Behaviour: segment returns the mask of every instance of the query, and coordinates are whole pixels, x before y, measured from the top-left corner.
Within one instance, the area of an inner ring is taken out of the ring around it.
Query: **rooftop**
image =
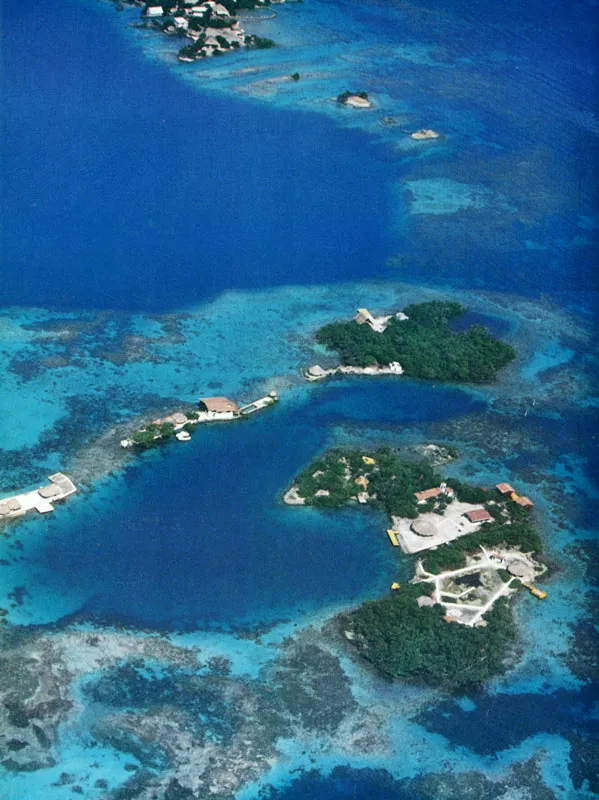
[[[239,409],[236,403],[225,397],[208,397],[199,399],[200,406],[205,407],[208,411],[216,413],[230,413],[239,414]]]

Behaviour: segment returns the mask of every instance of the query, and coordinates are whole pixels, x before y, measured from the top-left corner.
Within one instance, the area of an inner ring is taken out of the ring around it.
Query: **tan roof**
[[[442,493],[442,489],[440,487],[431,488],[420,492],[416,492],[415,496],[418,502],[429,499],[436,496],[441,493]]]
[[[20,502],[14,498],[12,498],[6,501],[5,501],[10,510],[15,511],[19,511],[22,507]]]
[[[512,486],[508,483],[503,482],[496,485],[496,489],[502,494],[510,494],[514,492],[514,490]]]
[[[528,565],[524,562],[520,560],[515,560],[509,564],[508,569],[507,567],[509,573],[517,577],[523,577],[528,575],[530,571]]]
[[[493,518],[489,512],[485,509],[476,509],[466,513],[466,515],[471,522],[479,522],[492,520]]]
[[[207,397],[205,398],[200,398],[200,405],[203,405],[208,411],[220,413],[231,412],[236,414],[240,413],[238,407],[235,402],[232,401],[225,397]]]
[[[39,495],[44,498],[48,498],[53,497],[61,493],[60,487],[54,484],[50,484],[37,489]]]
[[[519,496],[515,501],[515,502],[524,507],[533,507],[534,505],[533,501],[531,501],[528,497],[524,496]]]
[[[435,536],[439,530],[432,520],[429,520],[421,517],[414,520],[411,524],[411,529],[420,536],[427,537]]]
[[[354,318],[358,324],[363,324],[367,322],[371,322],[373,318],[368,309],[364,308],[358,308],[356,314]]]

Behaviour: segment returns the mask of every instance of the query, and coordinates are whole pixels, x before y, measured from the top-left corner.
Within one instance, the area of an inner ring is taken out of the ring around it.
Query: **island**
[[[334,374],[362,374],[369,375],[392,374],[448,382],[486,383],[493,380],[498,372],[515,358],[515,352],[511,345],[497,339],[483,326],[473,325],[464,332],[453,332],[449,324],[451,320],[463,316],[467,309],[458,302],[437,300],[407,306],[402,312],[375,317],[365,308],[360,308],[352,321],[331,323],[319,329],[315,336],[317,343],[338,352],[342,365],[327,370],[316,364],[304,372],[306,380],[318,380]]]
[[[547,593],[533,584],[547,569],[541,560],[542,543],[531,522],[530,514],[534,504],[528,497],[519,495],[509,483],[503,482],[488,490],[439,474],[438,465],[448,463],[458,455],[454,447],[429,444],[420,448],[420,453],[398,451],[386,446],[370,449],[333,449],[313,461],[297,478],[283,496],[285,504],[337,508],[350,504],[370,505],[383,511],[389,519],[387,533],[390,543],[408,555],[427,551],[414,565],[413,578],[407,583],[393,582],[389,595],[366,603],[338,617],[339,629],[360,655],[389,677],[410,679],[454,689],[476,686],[505,670],[518,645],[518,635],[508,598],[525,588],[537,599],[544,599]]]
[[[413,140],[425,140],[436,139],[440,137],[439,133],[432,129],[423,128],[409,134]]]
[[[191,438],[191,432],[200,423],[229,422],[245,419],[257,412],[273,405],[279,400],[277,392],[271,391],[268,395],[241,406],[228,398],[219,396],[215,397],[204,397],[199,399],[198,410],[191,408],[175,411],[142,426],[120,442],[122,448],[137,448],[146,449],[157,445],[168,440],[173,437],[182,442],[188,442]]]
[[[167,0],[160,4],[149,4],[144,7],[142,26],[162,33],[187,39],[188,43],[178,51],[178,60],[182,62],[191,62],[208,57],[217,56],[242,48],[267,49],[275,46],[275,42],[269,38],[246,34],[237,18],[237,11],[248,11],[270,5],[270,0],[221,0],[223,2],[191,0]],[[138,5],[137,0],[121,0],[128,5]]]
[[[348,106],[350,107],[363,109],[372,108],[372,103],[369,99],[368,95],[366,91],[353,92],[349,91],[345,91],[337,96],[337,104]]]

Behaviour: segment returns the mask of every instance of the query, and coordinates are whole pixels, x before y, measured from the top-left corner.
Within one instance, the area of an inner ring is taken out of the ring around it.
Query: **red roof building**
[[[444,491],[439,487],[435,487],[420,492],[416,492],[415,495],[417,502],[423,502],[435,497]]]
[[[473,523],[491,521],[493,518],[486,509],[475,509],[468,512],[464,515],[469,519],[469,521]]]
[[[508,483],[500,483],[496,485],[496,489],[503,495],[508,495],[514,493],[515,491],[512,486]]]

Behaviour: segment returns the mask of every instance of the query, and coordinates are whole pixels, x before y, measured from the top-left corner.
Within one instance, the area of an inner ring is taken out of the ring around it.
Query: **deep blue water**
[[[415,794],[412,788],[394,780],[389,773],[384,770],[366,769],[356,769],[340,766],[335,768],[329,776],[324,776],[317,770],[299,773],[287,786],[280,788],[268,787],[264,793],[264,800],[299,800],[304,797],[313,800],[419,800],[420,794]]]
[[[400,424],[464,414],[484,407],[466,393],[405,382],[377,382],[331,385],[322,389],[317,401],[287,411],[283,406],[245,423],[196,431],[193,443],[185,447],[175,442],[163,453],[126,470],[124,481],[68,504],[45,525],[38,540],[27,552],[28,572],[36,578],[27,588],[34,621],[53,620],[52,597],[72,596],[69,613],[95,617],[114,623],[128,622],[154,628],[175,629],[251,624],[288,618],[296,610],[309,611],[381,590],[395,574],[395,556],[386,539],[383,518],[377,514],[357,508],[328,513],[286,507],[276,501],[292,477],[324,447],[330,425],[368,421]]]
[[[167,67],[146,59],[114,30],[112,7],[64,1],[54,4],[5,4],[3,24],[4,137],[16,146],[3,164],[4,279],[0,284],[0,305],[33,305],[61,307],[159,310],[181,308],[227,289],[342,280],[368,276],[391,250],[385,229],[389,214],[385,191],[389,166],[363,134],[344,130],[318,115],[280,113],[265,105],[200,94],[174,78]]]
[[[0,305],[159,310],[176,309],[233,288],[388,277],[537,297],[544,292],[581,314],[589,309],[596,278],[595,221],[586,218],[595,201],[596,179],[590,164],[597,151],[597,124],[591,112],[595,53],[590,2],[515,0],[507,6],[478,0],[411,3],[412,13],[384,31],[388,41],[441,43],[451,69],[391,64],[376,89],[421,110],[423,124],[438,118],[455,144],[451,155],[414,163],[384,149],[365,133],[344,129],[323,115],[277,111],[267,104],[194,92],[162,66],[147,60],[116,31],[112,8],[64,0],[50,5],[3,3],[3,134],[11,149],[2,166],[4,234]],[[393,572],[393,557],[379,516],[357,509],[334,515],[281,507],[275,500],[290,478],[327,444],[332,425],[409,425],[482,410],[469,395],[451,389],[392,382],[314,386],[308,403],[289,410],[284,405],[244,425],[198,431],[193,444],[148,457],[113,481],[59,509],[53,518],[25,522],[10,553],[27,578],[17,596],[33,621],[55,621],[60,614],[171,630],[267,622],[380,592]],[[595,695],[586,690],[478,697],[473,712],[447,702],[422,717],[418,738],[445,736],[448,756],[461,747],[487,756],[546,731],[566,739],[571,728],[596,736],[591,713]],[[491,208],[479,215],[467,211],[402,219],[398,239],[391,236],[390,181],[402,176],[417,180],[448,179],[479,185],[515,209]],[[328,778],[313,772],[273,795],[277,800],[359,798],[375,800],[418,798],[383,772],[338,769]],[[537,428],[556,460],[573,451],[572,438],[585,439],[576,452],[594,464],[588,412],[575,411],[540,423],[531,412],[525,425]],[[548,472],[545,453],[513,451],[503,462],[520,475]],[[571,512],[570,523],[592,527],[597,517],[593,497]],[[352,1],[372,29],[376,4]],[[388,254],[402,255],[401,268],[393,271],[384,262]]]

